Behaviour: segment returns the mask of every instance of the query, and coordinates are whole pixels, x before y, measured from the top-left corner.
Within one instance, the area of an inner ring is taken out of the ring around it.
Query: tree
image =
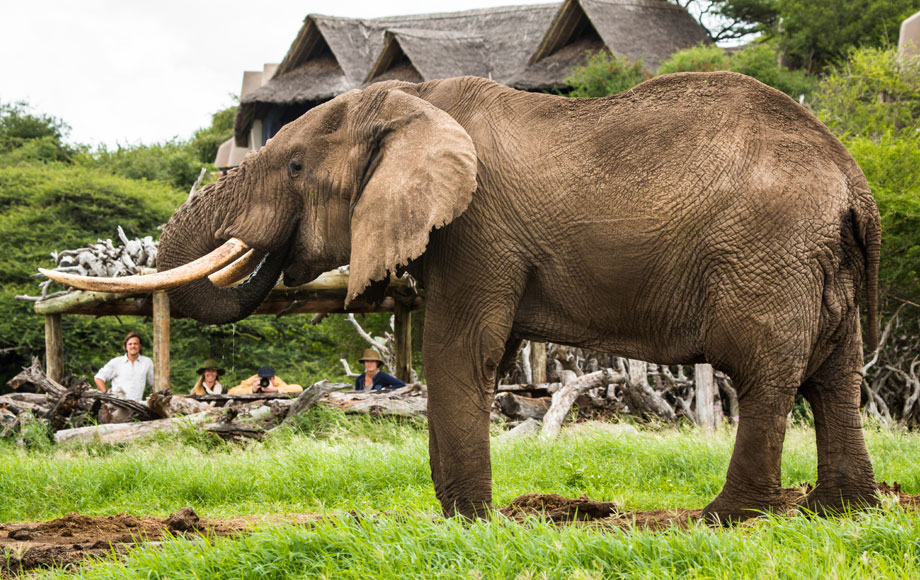
[[[31,113],[29,104],[23,101],[11,104],[0,103],[0,154],[30,146],[30,152],[26,156],[40,159],[44,161],[65,161],[70,159],[75,152],[73,148],[66,146],[63,141],[70,130],[69,126],[61,120],[51,116]]]
[[[896,45],[901,21],[920,10],[920,0],[777,0],[779,6],[780,24],[775,32],[779,39],[780,47],[790,66],[815,72],[820,71],[834,63],[843,61],[850,50],[859,47],[883,47]]]
[[[882,48],[896,44],[901,21],[920,10],[920,0],[669,0],[693,13],[716,42],[737,40],[752,34],[760,34],[767,39],[776,39],[787,65],[795,69],[802,68],[812,72],[820,72],[831,64],[843,61],[850,50],[859,47],[873,47]]]
[[[669,0],[673,3],[683,7],[696,17],[699,22],[709,33],[715,43],[741,39],[750,35],[774,30],[779,17],[778,4],[781,0]]]
[[[214,162],[220,145],[228,139],[233,136],[234,122],[237,106],[233,105],[213,114],[211,126],[197,130],[189,144],[199,162],[210,164]]]

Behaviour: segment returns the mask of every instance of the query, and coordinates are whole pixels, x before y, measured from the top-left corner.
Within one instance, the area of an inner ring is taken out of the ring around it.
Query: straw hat
[[[384,362],[377,351],[373,349],[365,349],[363,356],[359,361],[361,363],[368,361],[375,361],[379,363],[379,366],[383,366]]]
[[[202,375],[205,370],[213,368],[217,370],[218,376],[222,376],[225,372],[225,370],[219,367],[218,361],[214,359],[207,359],[202,365],[201,367],[197,369],[196,374]]]

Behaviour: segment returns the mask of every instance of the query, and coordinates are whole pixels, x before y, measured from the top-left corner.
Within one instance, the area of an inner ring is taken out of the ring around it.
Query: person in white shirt
[[[113,395],[136,401],[143,401],[144,390],[146,384],[153,385],[153,364],[151,359],[140,354],[142,346],[140,334],[131,331],[123,341],[125,355],[111,359],[94,377],[97,387],[103,392],[107,392],[106,382],[111,382],[111,391]]]

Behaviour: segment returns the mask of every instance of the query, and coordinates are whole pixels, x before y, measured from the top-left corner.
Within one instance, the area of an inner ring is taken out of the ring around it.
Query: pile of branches
[[[906,305],[902,304],[887,321],[880,337],[878,350],[871,355],[864,368],[863,399],[865,412],[883,425],[894,425],[911,429],[920,426],[920,332],[918,320],[904,315],[904,309]]]
[[[529,360],[521,357],[502,382],[508,384],[499,387],[496,410],[513,421],[543,418],[539,410],[548,410],[556,393],[565,386],[602,371],[609,380],[580,389],[572,404],[573,411],[577,419],[599,418],[627,414],[644,421],[657,421],[672,424],[684,419],[699,423],[703,420],[697,409],[697,389],[693,366],[672,365],[668,366],[627,359],[604,353],[549,343],[547,347],[547,383],[543,385],[515,384],[529,375],[526,371]],[[716,387],[712,403],[718,421],[724,418],[736,423],[738,415],[738,399],[729,377],[719,372],[713,372],[713,379]],[[523,397],[534,401],[522,401]]]
[[[119,225],[116,230],[121,243],[117,245],[110,239],[103,240],[99,239],[97,243],[78,249],[51,252],[51,256],[55,263],[53,270],[82,276],[115,277],[139,274],[150,268],[155,268],[158,244],[150,235],[142,238],[129,239]],[[72,287],[49,295],[50,279],[46,279],[39,284],[40,296],[16,296],[20,299],[35,301],[50,298],[72,292]],[[35,275],[39,277],[44,277],[40,274]]]

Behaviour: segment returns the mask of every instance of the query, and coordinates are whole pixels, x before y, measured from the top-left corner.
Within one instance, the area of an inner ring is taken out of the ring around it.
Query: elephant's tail
[[[881,235],[881,226],[879,212],[873,197],[869,191],[857,192],[856,202],[851,210],[854,216],[854,232],[861,246],[864,257],[866,284],[867,324],[866,340],[867,352],[874,352],[878,347],[879,338],[878,319],[878,302]]]

